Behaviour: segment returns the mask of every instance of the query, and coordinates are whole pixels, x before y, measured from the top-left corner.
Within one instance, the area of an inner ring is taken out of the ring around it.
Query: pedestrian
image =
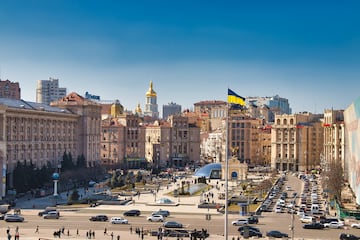
[[[16,226],[15,232],[18,232],[19,228],[20,227]]]
[[[70,235],[69,228],[67,231],[67,236],[69,236]]]
[[[12,237],[10,233],[8,233],[7,238],[8,236],[8,240],[11,240],[11,236]]]
[[[19,233],[18,230],[15,234],[15,240],[19,240]]]
[[[36,228],[35,233],[39,233],[39,226],[37,224]]]
[[[78,237],[79,235],[79,229],[77,229],[76,234]]]
[[[132,230],[133,230],[131,225],[130,228],[130,232],[132,235]]]
[[[107,228],[105,226],[104,232],[104,236],[107,235],[108,235],[107,232]]]
[[[111,240],[113,240],[113,236],[114,236],[113,232],[111,232]]]
[[[120,240],[120,235],[117,235],[117,240]]]
[[[95,240],[95,231],[92,231],[92,236]]]

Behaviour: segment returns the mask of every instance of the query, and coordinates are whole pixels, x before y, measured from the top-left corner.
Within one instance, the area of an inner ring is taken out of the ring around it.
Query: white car
[[[311,216],[304,216],[300,218],[300,221],[303,223],[312,223],[313,221],[313,217]]]
[[[161,215],[152,215],[148,217],[147,220],[151,222],[162,222],[164,221],[164,217]]]
[[[248,224],[248,220],[246,219],[238,219],[234,221],[232,221],[232,225],[237,226],[243,225],[247,225]]]
[[[325,222],[324,227],[327,228],[331,228],[335,229],[342,228],[344,227],[344,223],[342,222],[338,222],[332,221],[334,222],[326,223]]]
[[[274,211],[276,213],[282,213],[282,208],[283,207],[277,206]]]
[[[112,224],[128,224],[128,220],[121,217],[112,217],[110,221]]]
[[[360,226],[360,223],[355,223],[351,224],[351,227],[354,228],[358,228],[359,230]]]

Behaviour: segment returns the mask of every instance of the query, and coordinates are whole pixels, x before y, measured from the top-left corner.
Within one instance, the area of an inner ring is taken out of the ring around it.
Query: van
[[[311,207],[311,213],[314,214],[318,214],[320,210],[320,209],[318,204],[312,204]]]

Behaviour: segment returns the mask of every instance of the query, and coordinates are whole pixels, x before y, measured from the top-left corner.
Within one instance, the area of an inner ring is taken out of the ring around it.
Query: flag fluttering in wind
[[[235,92],[228,88],[228,103],[236,105],[245,106],[246,106],[245,98],[240,96],[241,95],[236,94]]]

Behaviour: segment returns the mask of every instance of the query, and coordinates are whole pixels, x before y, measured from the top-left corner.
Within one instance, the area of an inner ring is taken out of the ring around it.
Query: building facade
[[[307,113],[300,113],[291,115],[285,114],[275,116],[275,121],[272,127],[271,138],[271,167],[282,171],[288,170],[289,171],[305,171],[307,172],[313,169],[320,167],[320,161],[323,150],[324,137],[323,130],[322,115]]]
[[[6,186],[12,188],[12,180],[14,176],[12,174],[14,168],[18,162],[32,162],[35,166],[39,168],[49,163],[55,168],[61,162],[64,152],[71,153],[72,156],[79,156],[78,146],[79,142],[79,122],[80,116],[71,112],[69,110],[36,103],[10,99],[0,98],[0,154],[2,181],[0,188],[1,197],[4,197],[6,193]]]
[[[50,105],[51,102],[56,101],[66,96],[67,93],[66,88],[60,88],[59,85],[59,79],[49,78],[49,80],[38,80],[37,84],[36,95],[36,102],[45,104]]]
[[[145,105],[144,116],[150,116],[151,118],[158,119],[159,117],[158,107],[157,100],[157,95],[153,88],[153,83],[154,82],[150,81],[150,85],[148,90],[146,93],[146,100]]]
[[[18,82],[12,82],[8,80],[4,80],[3,82],[0,78],[0,98],[5,98],[21,100],[21,90]]]
[[[171,103],[166,104],[168,105],[163,105],[163,119],[166,120],[167,120],[167,119],[170,115],[174,115],[181,114],[181,105],[179,105],[175,103],[171,102]]]
[[[223,128],[223,121],[226,117],[227,113],[227,109],[228,107],[226,102],[224,101],[214,100],[212,101],[201,101],[194,104],[194,112],[197,113],[201,121],[201,126],[199,127],[203,130],[201,131],[211,132],[219,128]]]
[[[340,162],[344,170],[345,168],[345,135],[344,114],[344,110],[334,110],[325,110],[324,115],[324,121],[323,125],[324,129],[324,150],[322,156],[322,163],[323,167],[327,167],[330,162]]]
[[[52,106],[64,109],[69,111],[78,116],[77,147],[77,152],[75,156],[84,156],[88,167],[94,167],[100,164],[100,160],[101,118],[101,105],[98,103],[88,99],[86,99],[78,94],[73,92],[64,97],[57,101],[52,102],[51,105]]]

